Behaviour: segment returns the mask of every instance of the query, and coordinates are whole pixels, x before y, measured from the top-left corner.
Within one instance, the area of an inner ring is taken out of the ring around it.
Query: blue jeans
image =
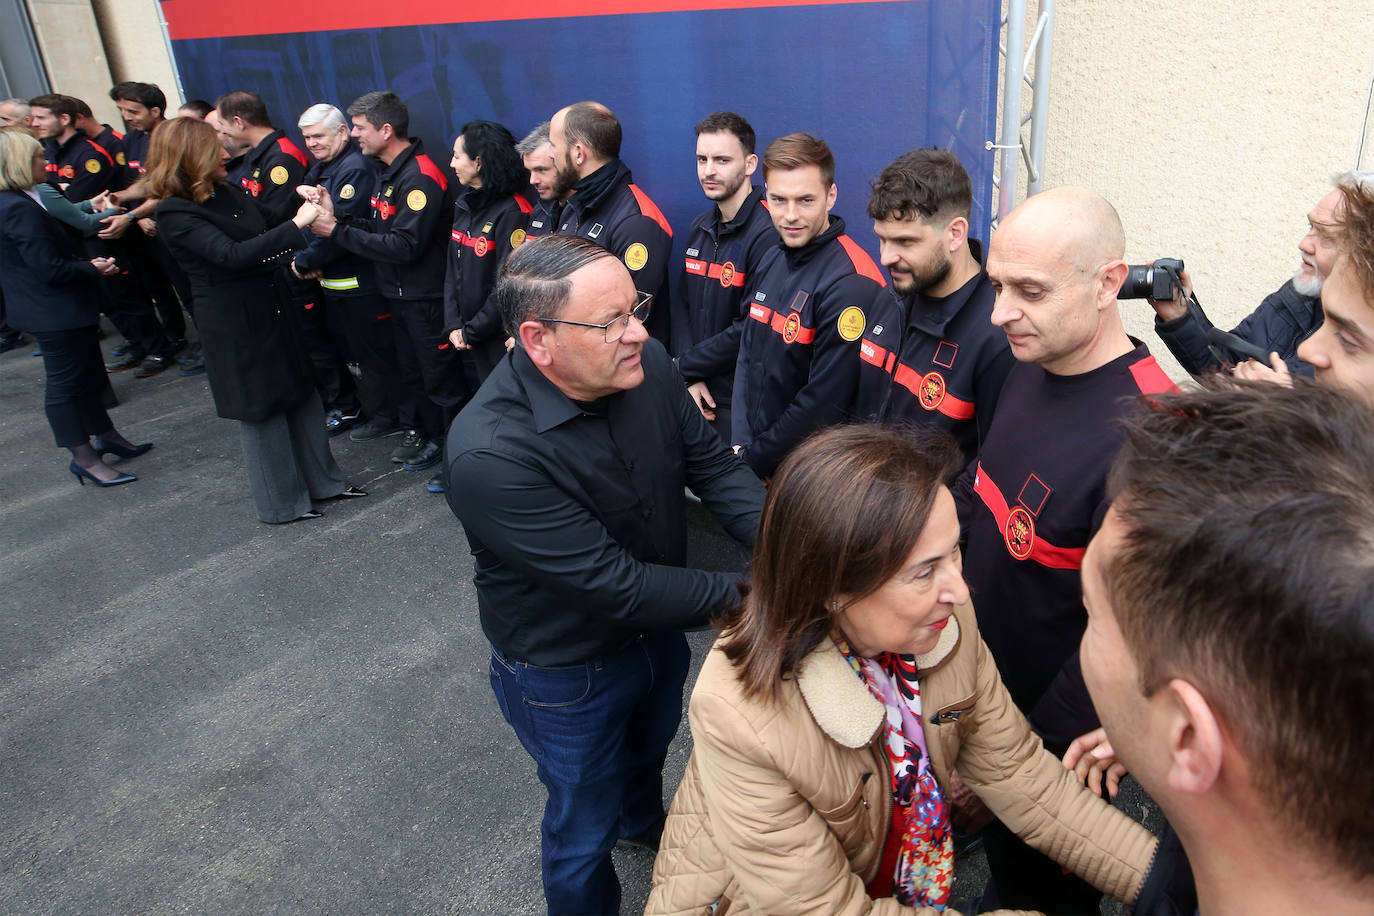
[[[683,690],[691,653],[681,632],[644,635],[625,650],[575,666],[548,668],[512,661],[493,649],[490,668],[493,690],[504,716],[537,764],[538,777],[549,793],[541,826],[542,853],[541,870],[548,913],[583,916],[618,915],[621,893],[610,854],[618,838],[642,834],[663,819],[662,769],[667,750],[680,722]]]

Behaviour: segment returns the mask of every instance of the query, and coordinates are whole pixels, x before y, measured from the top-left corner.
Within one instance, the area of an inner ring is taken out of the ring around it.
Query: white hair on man
[[[335,131],[339,128],[347,125],[343,112],[336,106],[326,103],[318,103],[305,110],[298,120],[298,127],[302,129],[319,124],[331,131]]]

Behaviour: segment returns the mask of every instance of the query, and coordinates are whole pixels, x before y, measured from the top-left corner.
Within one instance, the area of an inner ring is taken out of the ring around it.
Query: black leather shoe
[[[424,470],[437,464],[442,459],[442,446],[437,442],[431,440],[424,443],[419,451],[403,461],[402,466],[406,471],[415,471]]]
[[[172,361],[170,357],[165,356],[151,355],[142,361],[134,373],[136,378],[147,378],[158,374],[164,371],[171,365]]]
[[[118,372],[136,368],[144,362],[144,356],[135,352],[130,352],[113,362],[105,364],[107,372]]]
[[[426,484],[427,491],[433,493],[444,493],[446,488],[444,482],[442,473],[435,475],[428,480]]]
[[[392,452],[390,457],[392,462],[404,464],[420,454],[424,449],[427,443],[418,430],[407,429],[400,443]]]
[[[90,443],[100,457],[111,453],[122,459],[127,459],[140,456],[148,452],[154,445],[150,442],[144,443],[128,448],[96,438]]]

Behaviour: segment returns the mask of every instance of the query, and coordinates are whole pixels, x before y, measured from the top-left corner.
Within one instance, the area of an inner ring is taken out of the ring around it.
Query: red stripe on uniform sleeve
[[[104,157],[108,165],[114,166],[114,162],[108,151],[93,141],[89,140],[87,142]]]
[[[634,195],[640,207],[642,214],[654,219],[669,237],[673,236],[672,230],[668,222],[656,204],[640,189],[634,184],[627,185]]]
[[[428,156],[421,154],[414,157],[422,173],[436,182],[443,190],[447,191],[447,180],[443,173]]]
[[[532,211],[532,204],[523,195],[517,194],[512,195],[512,196],[521,212],[526,215],[529,215]]]
[[[295,159],[304,167],[308,167],[308,162],[305,153],[298,148],[294,143],[284,137],[277,139],[277,143],[281,151]]]
[[[847,235],[842,235],[837,238],[848,255],[857,273],[870,279],[882,286],[886,287],[886,280],[878,267],[867,253]]]

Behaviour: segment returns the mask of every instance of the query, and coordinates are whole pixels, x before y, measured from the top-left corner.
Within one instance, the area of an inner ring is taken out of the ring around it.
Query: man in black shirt
[[[542,825],[542,872],[549,913],[618,914],[621,894],[610,856],[617,837],[654,848],[662,828],[662,764],[678,725],[690,653],[680,629],[698,627],[737,598],[737,575],[682,568],[686,560],[685,485],[692,490],[738,542],[752,544],[764,493],[751,471],[719,440],[689,396],[666,352],[644,329],[648,303],[640,303],[629,271],[611,252],[580,236],[555,235],[524,243],[509,258],[496,290],[505,328],[518,343],[452,424],[447,440],[446,497],[464,527],[474,556],[481,625],[492,646],[491,673],[498,704],[537,766],[549,796]]]

